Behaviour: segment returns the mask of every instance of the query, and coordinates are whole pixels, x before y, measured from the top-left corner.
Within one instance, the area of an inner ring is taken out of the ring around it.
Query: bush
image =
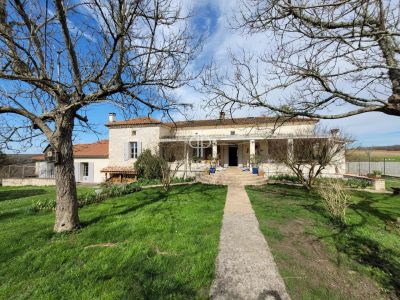
[[[115,185],[98,190],[94,190],[86,193],[78,197],[77,202],[78,200],[78,207],[82,207],[86,205],[94,203],[98,203],[108,198],[120,196],[132,193],[141,190],[140,186],[134,183],[130,184],[124,185]],[[51,210],[55,210],[56,202],[55,198],[50,200],[40,200],[32,204],[32,211]]]
[[[369,180],[353,178],[349,178],[346,180],[344,180],[345,185],[352,188],[366,188],[372,186],[372,182]]]
[[[161,162],[160,158],[156,155],[153,155],[149,149],[145,149],[139,156],[134,165],[138,178],[153,179],[159,179],[162,177],[161,170]]]
[[[373,170],[372,173],[374,176],[375,177],[380,177],[382,174],[383,173],[379,170]]]
[[[337,180],[333,179],[331,180],[326,180],[324,184],[320,186],[317,190],[324,202],[325,207],[335,223],[342,225],[346,225],[346,211],[350,197],[348,193],[342,180]]]
[[[285,181],[295,183],[299,183],[299,179],[298,177],[294,175],[284,174],[280,174],[278,175],[274,175],[269,177],[269,179],[280,181]]]

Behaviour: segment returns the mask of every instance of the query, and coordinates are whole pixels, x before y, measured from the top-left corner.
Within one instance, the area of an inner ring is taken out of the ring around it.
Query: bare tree
[[[188,33],[186,18],[173,0],[98,0],[76,1],[50,0],[42,1],[0,0],[0,115],[3,121],[0,135],[3,143],[22,141],[42,133],[56,154],[55,173],[57,196],[56,219],[54,227],[55,232],[69,231],[79,226],[79,222],[72,147],[72,136],[78,125],[88,124],[84,109],[90,104],[105,102],[116,104],[126,112],[134,112],[144,107],[154,110],[162,110],[167,113],[179,104],[170,96],[172,90],[185,84],[190,77],[185,70],[196,50],[196,42]]]
[[[316,178],[321,175],[322,171],[329,166],[334,166],[335,170],[344,159],[346,143],[349,142],[349,139],[338,135],[337,133],[328,135],[322,131],[310,133],[298,133],[296,136],[300,138],[276,140],[268,140],[268,153],[275,162],[283,164],[293,172],[305,188],[309,190],[313,187]]]
[[[181,145],[177,143],[169,143],[164,145],[160,149],[160,165],[162,178],[161,179],[163,186],[164,190],[167,191],[169,190],[173,179],[176,175],[181,167],[184,165],[185,161],[184,155],[181,150],[183,149]]]
[[[261,34],[270,37],[270,41],[263,46],[265,51],[260,55],[256,53],[244,51],[242,55],[232,54],[231,61],[235,71],[223,74],[214,64],[203,77],[202,86],[212,105],[220,107],[233,106],[239,107],[244,106],[259,107],[285,115],[314,117],[329,119],[341,118],[372,111],[382,112],[391,115],[400,116],[400,6],[398,0],[318,0],[314,1],[300,0],[242,0],[240,13],[237,19],[237,29],[243,30],[244,34]],[[332,113],[331,108],[339,106],[336,113]]]

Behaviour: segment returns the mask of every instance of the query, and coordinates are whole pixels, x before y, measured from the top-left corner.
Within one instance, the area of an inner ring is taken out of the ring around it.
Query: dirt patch
[[[340,257],[333,257],[333,254],[328,251],[321,241],[305,232],[305,227],[312,225],[309,221],[297,219],[284,224],[279,224],[272,222],[267,222],[268,226],[272,228],[277,228],[284,235],[283,239],[271,241],[270,245],[273,250],[274,256],[283,278],[288,286],[292,299],[303,299],[310,296],[308,292],[312,290],[314,295],[317,294],[322,298],[329,298],[334,295],[339,299],[381,299],[388,296],[381,293],[379,287],[370,279],[362,275],[346,266],[340,265]]]

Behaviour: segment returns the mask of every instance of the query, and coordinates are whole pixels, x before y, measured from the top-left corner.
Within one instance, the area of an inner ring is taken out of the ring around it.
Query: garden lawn
[[[335,227],[326,213],[321,199],[314,193],[309,193],[299,187],[275,184],[258,187],[248,187],[247,191],[260,224],[260,228],[267,240],[292,299],[380,299],[385,298],[398,299],[400,295],[400,224],[395,222],[400,216],[400,197],[387,194],[377,194],[365,192],[353,192],[350,206],[347,211],[348,226],[344,228]]]
[[[121,197],[112,198],[100,203],[86,206],[79,210],[83,228],[71,234],[53,234],[54,213],[46,212],[35,213],[30,210],[31,203],[43,197],[54,197],[54,188],[33,187],[17,188],[0,188],[0,299],[21,298],[50,299],[123,299],[169,299],[207,298],[214,273],[214,264],[218,249],[219,236],[226,193],[226,187],[195,184],[191,185],[173,187],[167,194],[160,189],[148,189]]]
[[[385,181],[386,188],[388,191],[392,191],[392,189],[390,188],[395,187],[400,188],[400,178],[390,177],[384,177]]]

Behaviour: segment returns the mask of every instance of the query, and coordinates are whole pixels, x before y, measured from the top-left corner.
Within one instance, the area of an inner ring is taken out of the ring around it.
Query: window
[[[131,134],[132,136],[136,136],[136,130],[132,130]]]
[[[230,134],[231,135],[235,135],[235,131],[231,131]]]
[[[138,156],[138,151],[137,142],[130,142],[130,158],[137,158]]]
[[[83,176],[88,176],[89,174],[89,167],[88,163],[82,163],[83,167]]]

